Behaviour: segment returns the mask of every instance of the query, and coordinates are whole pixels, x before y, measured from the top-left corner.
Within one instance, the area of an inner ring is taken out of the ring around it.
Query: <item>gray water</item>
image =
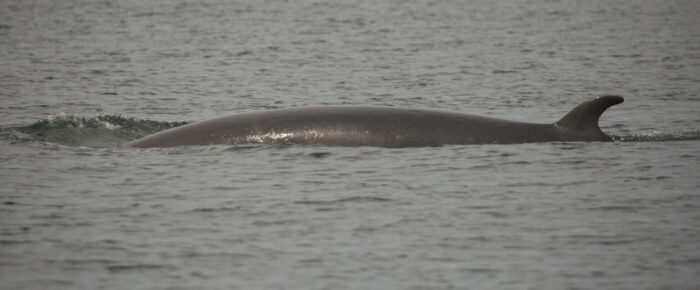
[[[4,1],[0,1],[0,270],[1,289],[697,289],[700,285],[700,196],[700,1],[334,1]],[[601,94],[619,94],[627,100],[604,113],[600,126],[617,141],[491,145],[467,145],[401,149],[289,145],[209,146],[141,150],[118,148],[126,142],[183,123],[247,111],[310,105],[374,105],[447,110],[532,122],[554,122],[579,103]]]

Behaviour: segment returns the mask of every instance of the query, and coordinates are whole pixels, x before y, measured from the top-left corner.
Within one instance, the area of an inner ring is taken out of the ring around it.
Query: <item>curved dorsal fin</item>
[[[622,103],[625,100],[619,96],[608,95],[606,96],[599,96],[576,107],[554,124],[556,126],[570,132],[583,133],[602,133],[598,125],[598,122],[601,115],[606,109],[614,105]]]

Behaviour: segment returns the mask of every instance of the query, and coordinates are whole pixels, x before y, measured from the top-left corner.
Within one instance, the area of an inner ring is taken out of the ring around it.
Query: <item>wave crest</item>
[[[700,140],[700,131],[686,130],[688,131],[672,132],[666,132],[656,131],[646,132],[637,134],[622,136],[611,136],[614,141],[625,142],[651,142],[674,141],[689,141]]]
[[[56,116],[50,116],[45,119],[39,120],[29,126],[9,128],[2,130],[12,142],[47,142],[70,146],[101,147],[115,147],[135,139],[170,128],[187,124],[187,122],[165,122],[141,119],[111,114],[94,116],[78,116],[74,115]]]

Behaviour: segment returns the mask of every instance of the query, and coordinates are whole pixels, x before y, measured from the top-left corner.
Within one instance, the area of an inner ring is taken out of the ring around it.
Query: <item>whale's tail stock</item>
[[[558,121],[554,123],[554,126],[578,138],[584,138],[593,141],[609,141],[612,139],[604,134],[599,127],[598,122],[600,117],[605,110],[614,105],[622,103],[624,100],[621,96],[605,95],[586,102],[576,107]]]

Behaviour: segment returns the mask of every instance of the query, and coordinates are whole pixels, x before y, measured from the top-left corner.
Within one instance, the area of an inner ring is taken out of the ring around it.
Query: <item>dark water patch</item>
[[[638,134],[621,136],[610,136],[614,141],[625,142],[652,142],[675,141],[693,141],[700,140],[700,131],[683,131],[679,132],[671,132],[669,133],[655,132]]]
[[[588,162],[588,160],[576,159],[570,160],[566,159],[568,160],[564,160],[553,162],[557,164],[568,165],[579,165]]]
[[[472,273],[484,273],[493,274],[499,272],[499,270],[487,268],[466,268],[468,269],[464,269],[464,271]]]
[[[538,182],[518,182],[514,183],[504,184],[505,186],[510,187],[546,187],[556,185],[554,184]]]
[[[170,269],[173,267],[163,265],[151,264],[136,264],[132,265],[112,265],[106,266],[106,269],[111,272],[115,272],[136,271],[140,272],[142,271],[153,270]]]
[[[469,209],[480,210],[487,210],[495,208],[492,206],[481,205],[477,205],[475,206],[466,206],[465,208]]]
[[[10,240],[0,240],[0,245],[19,245],[29,243],[25,241]]]
[[[314,264],[323,262],[323,259],[317,258],[311,258],[309,259],[304,259],[299,261],[299,263],[306,264]]]
[[[487,165],[476,165],[469,168],[469,169],[478,170],[489,169],[494,167],[493,165],[489,164]]]
[[[37,121],[29,126],[2,129],[2,138],[6,138],[13,142],[46,142],[70,146],[97,147],[114,147],[144,136],[170,128],[187,124],[187,122],[165,122],[139,119],[117,115],[102,115],[89,117],[71,115],[51,117]]]
[[[636,242],[635,240],[623,239],[613,239],[609,240],[605,240],[589,241],[589,243],[601,245],[605,245],[610,246],[628,244],[634,243]]]
[[[512,162],[508,162],[504,164],[513,165],[527,165],[532,164],[532,162],[524,161],[516,161]]]
[[[149,17],[159,15],[163,15],[163,13],[153,12],[144,12],[142,13],[138,13],[131,15],[134,17]]]
[[[51,264],[63,263],[72,265],[101,264],[115,264],[116,262],[117,261],[106,259],[67,259],[63,260],[52,260],[46,261]]]
[[[486,215],[487,215],[491,217],[498,218],[504,218],[509,216],[504,212],[494,211],[486,211],[484,212],[479,212]]]
[[[516,73],[519,71],[511,70],[494,70],[493,73],[496,74],[505,74]]]
[[[628,244],[638,242],[635,240],[621,238],[617,236],[604,235],[592,234],[574,234],[572,235],[566,236],[566,238],[577,243],[590,244],[604,245],[608,245],[612,246],[617,245]]]
[[[327,212],[334,211],[338,210],[338,208],[328,207],[322,207],[320,208],[316,208],[315,211],[322,212]]]
[[[252,254],[248,253],[224,252],[211,252],[196,250],[187,250],[182,253],[182,256],[189,258],[220,258],[225,259],[229,261],[233,261],[247,259],[253,256]]]
[[[605,211],[603,212],[616,211],[633,212],[639,209],[640,209],[640,207],[632,206],[622,206],[616,205],[618,206],[606,206],[594,207],[588,208],[588,210],[595,211]]]
[[[364,196],[355,196],[357,197],[352,197],[335,200],[325,201],[321,201],[307,200],[297,201],[294,203],[300,204],[323,205],[339,204],[348,203],[354,203],[377,202],[383,202],[392,201],[392,199],[378,197]]]
[[[315,153],[310,153],[309,155],[316,158],[322,158],[326,157],[332,153],[329,152],[313,152]]]
[[[253,222],[253,225],[260,226],[271,226],[286,225],[298,223],[294,220],[258,220]]]
[[[189,212],[231,212],[236,210],[236,208],[228,207],[223,207],[219,208],[199,208],[188,211]]]

